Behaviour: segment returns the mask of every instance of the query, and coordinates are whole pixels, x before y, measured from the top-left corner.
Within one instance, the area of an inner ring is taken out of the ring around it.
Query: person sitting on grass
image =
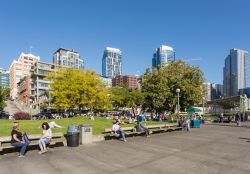
[[[43,134],[39,141],[39,145],[41,152],[40,150],[39,154],[43,154],[43,153],[47,152],[46,144],[50,143],[52,136],[52,132],[48,123],[46,122],[45,122],[42,124]]]
[[[146,126],[142,125],[141,121],[139,120],[137,120],[137,124],[135,126],[137,132],[145,132],[146,137],[149,137],[149,130]]]
[[[113,124],[112,129],[112,133],[116,134],[114,135],[119,135],[120,139],[121,140],[125,142],[126,142],[125,135],[125,134],[124,130],[122,130],[119,124],[120,124],[119,120],[115,120],[117,121]]]
[[[28,145],[29,144],[24,141],[23,140],[23,134],[20,130],[19,132],[19,124],[18,122],[14,122],[13,128],[11,132],[11,144],[12,146],[20,148],[20,153],[18,157],[25,157],[25,153]]]

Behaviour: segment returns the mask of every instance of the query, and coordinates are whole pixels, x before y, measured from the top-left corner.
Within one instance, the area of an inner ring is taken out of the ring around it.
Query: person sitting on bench
[[[138,120],[136,125],[135,126],[137,132],[145,132],[146,137],[149,137],[149,130],[146,126],[142,125],[142,124],[140,120]]]
[[[47,152],[46,144],[50,143],[52,136],[52,132],[48,123],[46,122],[45,122],[42,124],[43,134],[39,141],[39,146],[41,150],[39,153],[39,154],[43,154],[43,153]]]
[[[25,155],[26,150],[28,145],[29,144],[24,141],[23,140],[23,133],[19,131],[19,124],[18,122],[14,122],[13,128],[11,132],[11,145],[15,147],[19,147],[20,149],[20,153],[18,157],[24,157]]]
[[[120,123],[118,119],[113,125],[112,127],[112,131],[115,135],[119,135],[120,139],[121,140],[125,142],[126,142],[125,135],[125,134],[124,130],[122,130],[119,124],[120,124]]]

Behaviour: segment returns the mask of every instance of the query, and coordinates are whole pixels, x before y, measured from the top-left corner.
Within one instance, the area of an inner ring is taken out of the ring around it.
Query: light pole
[[[179,120],[179,113],[180,107],[179,100],[180,94],[179,96],[180,90],[179,88],[176,89],[177,97],[177,117]]]

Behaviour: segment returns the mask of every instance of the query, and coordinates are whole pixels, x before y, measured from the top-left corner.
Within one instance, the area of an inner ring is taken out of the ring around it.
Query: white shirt
[[[43,130],[43,135],[47,137],[45,138],[50,138],[51,140],[52,136],[52,132],[50,128],[47,130]]]
[[[116,131],[120,129],[120,126],[116,124],[113,124],[112,129],[114,131]]]

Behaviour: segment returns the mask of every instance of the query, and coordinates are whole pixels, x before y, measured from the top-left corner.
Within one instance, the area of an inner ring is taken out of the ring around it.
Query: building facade
[[[164,66],[168,64],[168,62],[175,61],[175,53],[173,48],[165,45],[161,45],[160,47],[156,49],[155,53],[153,54],[152,65],[153,68],[156,68],[160,66]]]
[[[112,87],[112,79],[110,78],[105,77],[101,76],[100,78],[103,83],[107,85],[106,86],[109,88]]]
[[[250,87],[250,69],[249,71],[250,63],[250,57],[248,52],[244,50],[234,48],[230,50],[230,54],[226,57],[225,61],[225,65],[223,69],[223,78],[224,92],[224,96],[226,97],[237,96],[239,93],[239,89]]]
[[[10,95],[12,99],[16,99],[17,97],[18,90],[17,88],[17,84],[20,80],[26,76],[30,76],[30,69],[32,65],[36,62],[40,60],[40,57],[32,54],[28,54],[22,53],[21,54],[18,59],[19,60],[14,60],[11,65],[10,68],[9,72],[10,72],[9,78],[10,86]]]
[[[18,87],[18,99],[21,103],[26,105],[27,106],[29,105],[29,101],[31,92],[31,80],[30,76],[26,76],[23,78],[17,83]]]
[[[9,88],[9,72],[5,70],[0,68],[0,86],[4,88]]]
[[[102,76],[105,77],[109,78],[113,78],[117,76],[122,75],[122,53],[119,49],[107,47],[106,48],[103,55],[102,62]]]
[[[79,69],[84,69],[84,62],[82,58],[81,58],[79,53],[72,49],[71,50],[63,48],[59,48],[53,55],[53,63],[57,66],[67,67]]]
[[[140,78],[136,76],[124,75],[125,76],[119,75],[121,76],[117,76],[112,79],[112,85],[113,87],[120,86],[124,85],[131,89],[136,89],[140,90],[141,87],[140,82]]]
[[[56,65],[48,63],[40,62],[41,61],[37,62],[31,67],[31,90],[30,101],[33,109],[39,110],[40,111],[41,104],[45,104],[45,103],[49,104],[51,89],[50,87],[51,81],[47,79],[46,78],[49,72],[54,72],[57,70]]]

